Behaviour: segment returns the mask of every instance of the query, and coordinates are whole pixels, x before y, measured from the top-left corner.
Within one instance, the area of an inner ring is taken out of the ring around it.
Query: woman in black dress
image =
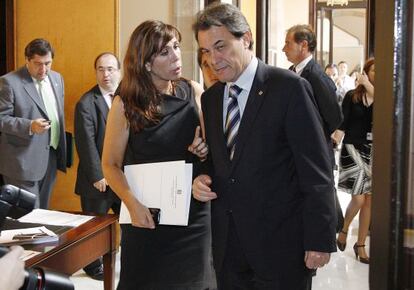
[[[357,81],[358,85],[355,90],[351,90],[346,94],[342,104],[342,108],[344,120],[340,128],[334,133],[338,142],[344,137],[341,155],[341,162],[339,178],[339,188],[351,194],[352,198],[347,208],[342,229],[338,235],[337,244],[339,250],[344,251],[346,246],[346,240],[349,226],[358,212],[360,213],[359,218],[358,238],[356,243],[353,248],[357,259],[362,263],[369,264],[369,258],[365,250],[365,241],[368,233],[371,216],[371,177],[372,133],[372,119],[374,96],[374,88],[375,68],[374,59],[368,59],[364,66],[363,73],[357,76]]]
[[[200,160],[207,152],[206,145],[199,136],[200,128],[198,100],[202,91],[199,84],[181,78],[181,69],[180,34],[175,27],[158,21],[146,21],[137,27],[131,36],[124,62],[124,76],[120,85],[119,94],[114,101],[108,118],[103,155],[103,168],[105,177],[111,187],[122,200],[130,213],[132,224],[121,224],[122,235],[121,246],[121,270],[118,290],[133,289],[181,289],[212,289],[211,248],[209,206],[192,199],[190,207],[189,225],[185,227],[175,226],[155,225],[149,210],[135,198],[122,171],[123,164],[135,164],[166,161],[185,160],[193,163],[193,170],[197,170]]]

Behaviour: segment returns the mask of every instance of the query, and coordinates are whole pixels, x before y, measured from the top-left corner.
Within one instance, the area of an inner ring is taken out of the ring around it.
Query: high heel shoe
[[[338,239],[336,240],[337,246],[340,251],[344,251],[346,247],[346,242],[347,232],[346,232],[342,230],[341,230],[339,234],[341,234],[341,233],[345,235],[345,242],[340,242],[339,240],[339,236],[338,234]]]
[[[364,245],[357,245],[357,243],[355,243],[353,247],[354,252],[357,260],[358,260],[362,263],[367,264],[369,264],[370,260],[369,257],[361,257],[358,252],[358,248],[363,248],[366,246]]]

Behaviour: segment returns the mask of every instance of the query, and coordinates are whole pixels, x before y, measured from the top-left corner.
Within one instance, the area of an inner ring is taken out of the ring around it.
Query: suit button
[[[227,215],[231,215],[233,211],[231,209],[227,209],[226,212]]]
[[[233,178],[232,177],[229,181],[230,184],[232,184],[236,183],[236,180]]]

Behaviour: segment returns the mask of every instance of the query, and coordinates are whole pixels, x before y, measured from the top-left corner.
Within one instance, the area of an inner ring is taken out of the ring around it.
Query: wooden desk
[[[55,271],[71,275],[84,267],[101,256],[103,256],[104,272],[104,290],[114,290],[115,266],[116,242],[116,231],[117,215],[109,215],[97,216],[76,228],[73,228],[60,235],[59,241],[45,244],[23,246],[27,249],[43,252],[42,253],[26,261],[26,267],[31,267],[36,266],[49,268]]]

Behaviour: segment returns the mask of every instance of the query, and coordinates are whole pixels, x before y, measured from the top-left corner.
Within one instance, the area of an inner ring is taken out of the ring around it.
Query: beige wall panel
[[[246,0],[240,0],[240,9],[241,11],[245,16],[250,26],[253,36],[254,42],[254,46],[253,48],[255,52],[256,50],[256,36],[257,38],[256,31],[256,20],[257,22],[256,15],[256,1]]]
[[[127,0],[123,0],[119,2],[120,8],[120,52],[122,60],[125,54],[130,36],[136,27],[141,23],[147,20],[159,20],[173,25],[174,0],[153,0],[149,1]]]
[[[104,51],[110,51],[118,53],[118,0],[16,0],[16,46],[17,66],[19,67],[24,64],[24,48],[28,42],[35,38],[41,37],[49,40],[55,50],[55,57],[52,68],[63,75],[65,83],[65,114],[67,131],[73,132],[73,118],[75,105],[80,96],[95,84],[95,78],[93,66],[93,62],[97,54]],[[65,175],[59,172],[57,181],[51,202],[51,207],[55,209],[76,210],[80,209],[79,197],[74,194],[74,186],[76,178],[77,158],[76,156],[75,164]]]
[[[278,41],[278,49],[281,51],[278,55],[278,66],[284,68],[290,67],[291,63],[287,59],[285,55],[282,50],[283,49],[286,32],[291,26],[298,24],[309,24],[309,0],[288,0],[290,1],[282,0],[276,0],[280,2],[279,7],[278,13],[277,17],[282,17],[281,25],[277,27],[278,33],[281,37]]]

